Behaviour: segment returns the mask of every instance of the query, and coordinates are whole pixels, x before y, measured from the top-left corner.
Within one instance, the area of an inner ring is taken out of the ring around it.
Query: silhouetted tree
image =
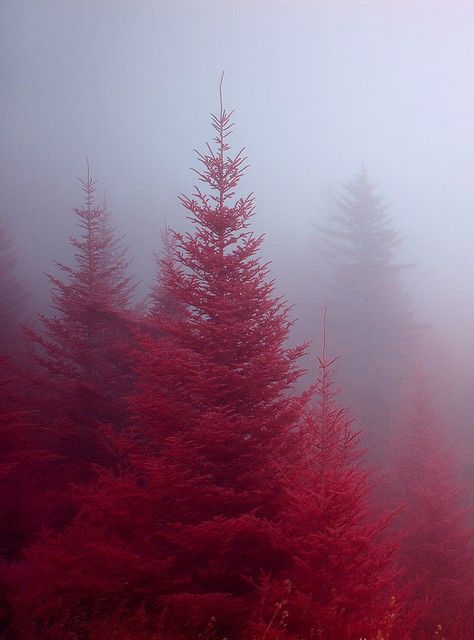
[[[408,368],[417,332],[408,300],[401,284],[401,267],[394,262],[394,251],[400,241],[400,236],[394,229],[374,185],[369,182],[365,168],[356,176],[355,180],[345,185],[343,193],[337,201],[337,212],[333,217],[333,224],[323,230],[328,240],[328,255],[332,271],[331,309],[334,317],[334,341],[341,355],[340,377],[346,400],[363,426],[374,457],[378,457],[385,444],[403,386],[404,375]]]

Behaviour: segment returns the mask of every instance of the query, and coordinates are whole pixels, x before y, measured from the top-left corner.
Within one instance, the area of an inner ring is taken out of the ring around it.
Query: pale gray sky
[[[236,111],[235,146],[246,145],[251,165],[242,188],[257,193],[256,228],[267,233],[266,251],[290,298],[301,260],[308,253],[313,221],[323,214],[331,190],[365,163],[373,180],[380,183],[396,225],[406,238],[402,258],[418,263],[408,276],[420,314],[451,341],[445,350],[467,364],[473,361],[474,199],[474,3],[467,1],[408,0],[346,1],[216,0],[2,0],[0,7],[0,61],[2,76],[0,135],[0,209],[18,239],[31,289],[44,291],[42,271],[50,268],[51,260],[65,256],[65,239],[72,225],[71,208],[81,196],[74,177],[83,173],[86,155],[109,193],[118,226],[128,234],[137,270],[146,280],[151,270],[151,250],[156,247],[163,219],[179,228],[184,217],[175,197],[182,191],[190,193],[194,178],[188,167],[195,165],[192,149],[210,137],[209,112],[217,108],[219,74],[225,69],[225,102]]]

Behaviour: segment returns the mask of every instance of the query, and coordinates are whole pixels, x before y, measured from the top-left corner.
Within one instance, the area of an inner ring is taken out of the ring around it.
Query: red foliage
[[[6,372],[5,379],[11,379],[2,398],[1,409],[7,401],[9,409],[1,424],[2,463],[8,464],[9,471],[2,479],[1,517],[5,521],[0,539],[3,556],[11,560],[19,558],[26,544],[37,538],[42,527],[58,528],[71,519],[76,507],[76,501],[69,485],[73,482],[82,482],[90,477],[92,463],[112,460],[111,451],[104,445],[98,420],[107,420],[117,427],[123,426],[127,419],[125,394],[131,379],[130,359],[124,347],[124,330],[113,314],[127,309],[133,285],[125,272],[128,265],[121,243],[112,230],[105,205],[94,206],[95,183],[89,176],[82,184],[86,199],[83,207],[74,210],[79,221],[80,237],[70,239],[75,251],[75,266],[56,265],[66,276],[64,280],[50,275],[54,289],[53,305],[57,312],[54,318],[41,317],[44,332],[27,331],[38,350],[37,359],[40,367],[17,365]]]
[[[17,376],[13,377],[16,369],[6,358],[0,357],[0,551],[0,636],[7,637],[2,635],[8,623],[10,615],[7,595],[11,585],[8,579],[8,563],[18,561],[24,548],[34,540],[42,524],[46,522],[53,523],[57,501],[51,499],[51,491],[58,481],[58,473],[53,478],[45,472],[50,464],[54,465],[54,457],[42,447],[42,443],[30,412],[24,409],[23,397],[16,392],[22,387]]]
[[[38,348],[36,359],[45,373],[40,380],[39,403],[45,411],[44,420],[56,423],[59,437],[62,442],[51,446],[62,447],[63,453],[72,452],[75,460],[87,462],[102,460],[96,428],[98,422],[110,423],[117,427],[125,426],[127,418],[125,397],[132,379],[131,363],[126,353],[123,320],[115,315],[128,312],[134,285],[127,271],[129,264],[125,249],[110,224],[110,215],[105,204],[95,204],[96,183],[88,174],[86,180],[81,182],[84,195],[84,205],[74,209],[80,234],[69,239],[74,250],[74,266],[55,263],[65,277],[48,276],[53,287],[52,304],[57,314],[52,317],[40,316],[43,332],[27,331]]]
[[[387,540],[386,527],[390,516],[376,517],[371,511],[369,505],[370,488],[367,471],[362,467],[359,446],[359,433],[354,431],[346,411],[335,402],[330,369],[335,360],[329,360],[324,352],[319,360],[320,375],[316,384],[317,403],[307,414],[302,428],[298,462],[291,469],[287,485],[289,505],[283,521],[294,562],[291,579],[279,596],[287,611],[286,628],[298,637],[316,637],[325,640],[358,640],[362,638],[405,638],[407,630],[400,625],[396,635],[392,635],[395,618],[399,620],[405,603],[403,591],[394,586],[395,573],[393,560],[394,544]]]
[[[165,282],[167,272],[174,267],[174,259],[173,252],[175,248],[174,238],[171,231],[167,225],[161,233],[161,252],[155,252],[155,278],[149,298],[149,303],[148,317],[157,320],[165,316],[174,317],[180,313],[182,306],[174,296],[173,292],[168,289]],[[153,329],[156,336],[156,326]]]
[[[16,260],[11,240],[7,236],[4,229],[0,224],[0,523],[0,557],[4,559],[16,559],[25,544],[31,540],[49,509],[44,497],[43,466],[47,453],[41,447],[26,400],[27,393],[21,369],[26,354],[20,334],[20,323],[24,318],[25,291],[16,272]]]
[[[444,442],[441,427],[422,384],[418,383],[416,391],[409,403],[409,410],[406,420],[398,430],[395,451],[395,491],[402,505],[398,520],[401,538],[400,559],[405,569],[405,578],[411,579],[416,587],[415,596],[422,605],[422,611],[416,632],[419,638],[432,638],[439,626],[442,637],[464,640],[472,637],[472,609],[474,594],[472,586],[474,563],[472,547],[473,531],[469,525],[464,490],[460,482],[455,457]]]
[[[22,410],[19,400],[14,393],[14,380],[11,379],[12,371],[6,358],[0,356],[0,504],[0,518],[2,525],[0,532],[0,555],[5,558],[13,555],[23,540],[24,516],[33,514],[21,514],[21,508],[18,502],[18,474],[24,476],[24,470],[20,467],[29,461],[27,453],[31,446],[30,422],[28,413]],[[28,504],[26,509],[30,510],[32,506]]]
[[[81,234],[70,240],[75,251],[74,266],[57,265],[64,278],[50,275],[56,317],[41,316],[42,332],[29,330],[41,371],[28,403],[10,367],[0,377],[0,556],[0,631],[20,640],[153,640],[219,639],[240,640],[404,640],[440,637],[459,640],[470,638],[472,593],[471,535],[453,462],[447,457],[424,398],[416,395],[412,416],[399,432],[397,493],[404,505],[398,518],[400,571],[394,565],[395,544],[386,532],[391,515],[374,515],[370,503],[372,488],[350,417],[335,402],[330,362],[323,348],[314,405],[308,409],[309,392],[297,396],[293,388],[301,373],[297,363],[305,346],[287,347],[291,324],[287,302],[276,296],[268,267],[259,256],[263,238],[252,234],[253,196],[237,197],[235,192],[246,167],[243,151],[230,156],[231,113],[225,112],[221,102],[220,115],[211,117],[216,143],[197,156],[203,165],[196,175],[206,187],[181,200],[194,228],[187,234],[166,230],[147,317],[130,314],[131,282],[125,250],[112,229],[106,206],[94,204],[95,180],[84,180],[85,205],[75,210]],[[364,174],[342,204],[342,221],[355,232],[359,215],[372,236],[373,271],[381,264],[370,312],[384,303],[386,286],[398,272],[389,261],[396,239]],[[403,295],[385,352],[395,359],[396,343],[411,326]],[[2,314],[14,319],[15,284],[9,259],[1,264],[0,285],[13,301]],[[368,360],[386,343],[378,320],[372,324],[356,320],[374,340]],[[339,280],[355,307],[353,268],[344,263]],[[386,392],[396,368],[391,360],[374,393]],[[374,414],[367,395],[366,412]],[[358,370],[368,364],[360,357]]]
[[[139,337],[137,389],[131,401],[137,422],[131,434],[110,437],[123,461],[117,472],[98,470],[97,485],[83,491],[83,510],[61,534],[47,536],[31,548],[18,579],[26,586],[15,600],[18,633],[42,633],[44,638],[57,638],[57,628],[75,631],[75,619],[85,620],[88,631],[121,621],[120,628],[126,638],[127,629],[150,638],[165,626],[172,635],[201,633],[212,622],[216,632],[242,638],[256,604],[262,574],[287,570],[290,563],[279,522],[283,489],[281,469],[291,458],[287,447],[294,441],[291,431],[300,416],[303,399],[287,395],[300,373],[295,362],[304,349],[284,347],[291,324],[286,303],[274,295],[267,268],[257,256],[263,238],[253,236],[249,226],[253,210],[252,196],[232,201],[246,161],[241,153],[229,158],[227,141],[231,116],[222,109],[214,120],[216,149],[199,156],[205,168],[198,175],[211,191],[206,195],[197,188],[194,198],[181,198],[196,228],[192,234],[173,234],[172,259],[163,260],[163,285],[180,307],[180,314],[154,314],[157,333],[145,331]]]

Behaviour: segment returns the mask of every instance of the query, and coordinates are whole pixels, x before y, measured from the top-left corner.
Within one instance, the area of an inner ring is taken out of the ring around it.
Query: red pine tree
[[[80,180],[84,194],[84,205],[74,209],[80,234],[70,239],[74,252],[74,266],[55,263],[65,278],[52,275],[48,276],[53,288],[52,305],[56,312],[54,317],[40,316],[43,332],[29,331],[32,340],[39,347],[37,360],[47,375],[43,379],[41,398],[47,398],[47,418],[60,422],[59,429],[66,449],[74,450],[75,459],[95,460],[98,452],[96,422],[110,423],[117,427],[125,425],[127,415],[125,399],[132,375],[130,363],[125,353],[122,322],[114,322],[114,314],[128,312],[134,285],[127,271],[129,264],[121,238],[117,237],[110,223],[110,215],[105,205],[95,204],[96,181],[90,177],[89,168],[86,180]]]
[[[301,433],[299,459],[288,478],[289,507],[284,519],[294,561],[291,581],[279,595],[285,611],[285,629],[299,637],[316,637],[322,640],[358,640],[362,638],[408,638],[406,624],[401,620],[404,604],[404,595],[393,583],[396,573],[393,555],[394,545],[385,539],[388,517],[374,517],[369,504],[370,487],[368,473],[361,465],[361,454],[359,448],[359,433],[353,430],[352,421],[344,409],[337,406],[330,369],[335,361],[327,358],[324,346],[322,357],[318,358],[320,374],[316,384],[316,405],[307,413]],[[392,635],[396,621],[398,626],[397,635]]]
[[[40,366],[27,368],[22,375],[30,384],[22,405],[31,411],[28,430],[29,444],[18,448],[14,471],[6,480],[12,486],[5,490],[11,514],[17,513],[17,535],[5,534],[7,548],[18,557],[25,543],[33,540],[44,527],[58,528],[70,520],[76,510],[76,500],[70,486],[71,482],[84,482],[90,478],[93,462],[112,463],[114,455],[105,445],[99,421],[110,423],[116,428],[123,426],[128,418],[125,396],[133,376],[130,359],[124,344],[129,337],[123,327],[123,318],[118,319],[115,314],[127,310],[133,285],[126,273],[128,262],[121,240],[113,232],[105,205],[94,205],[95,182],[88,173],[86,181],[81,181],[85,197],[84,206],[74,210],[79,222],[80,236],[70,238],[75,251],[75,263],[72,267],[56,264],[66,277],[49,276],[54,288],[52,299],[57,315],[53,317],[40,316],[44,332],[27,330],[37,351],[36,359]],[[17,374],[14,388],[17,396],[20,378]],[[34,462],[25,463],[25,455],[34,456]],[[10,524],[4,531],[14,531]]]
[[[474,559],[472,550],[473,532],[469,525],[464,491],[459,479],[455,458],[443,441],[442,431],[427,394],[419,380],[415,395],[410,399],[407,419],[398,430],[395,446],[395,459],[394,468],[395,492],[402,506],[397,520],[401,539],[400,560],[405,569],[405,576],[414,582],[416,589],[415,596],[423,606],[416,632],[416,638],[432,638],[436,632],[447,639],[463,640],[472,637],[472,608],[474,597],[472,586]]]
[[[252,197],[232,199],[246,162],[242,153],[229,157],[227,138],[231,129],[230,115],[221,105],[219,116],[212,118],[216,147],[199,156],[204,168],[198,175],[210,190],[207,195],[197,188],[194,198],[181,198],[195,226],[193,234],[173,233],[172,260],[164,260],[164,287],[180,306],[179,315],[160,314],[154,319],[160,336],[146,332],[141,336],[138,357],[138,387],[132,402],[137,421],[133,437],[124,434],[119,438],[122,463],[117,472],[102,471],[95,488],[87,493],[81,514],[62,534],[45,539],[31,548],[22,583],[28,584],[15,603],[23,627],[30,621],[46,638],[57,637],[55,629],[64,623],[75,633],[79,619],[93,639],[105,625],[119,625],[117,633],[155,637],[166,629],[174,636],[193,637],[211,624],[214,633],[239,638],[246,633],[264,573],[285,572],[290,562],[278,521],[283,493],[281,470],[291,456],[292,428],[300,416],[302,398],[291,398],[288,392],[300,373],[295,364],[303,349],[285,347],[290,325],[287,303],[275,297],[267,266],[257,257],[263,238],[254,236],[249,227],[253,211]]]

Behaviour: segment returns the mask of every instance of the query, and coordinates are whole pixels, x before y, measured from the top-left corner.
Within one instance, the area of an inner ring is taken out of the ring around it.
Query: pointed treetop
[[[222,71],[221,76],[219,87],[220,103],[220,112],[222,115],[223,111],[223,91],[224,71]]]
[[[326,345],[326,333],[327,311],[327,307],[324,307],[323,313],[322,334],[323,343],[322,346],[322,352],[321,356],[316,356],[319,363],[320,369],[324,372],[336,362],[338,358],[337,356],[331,360],[327,360]]]

